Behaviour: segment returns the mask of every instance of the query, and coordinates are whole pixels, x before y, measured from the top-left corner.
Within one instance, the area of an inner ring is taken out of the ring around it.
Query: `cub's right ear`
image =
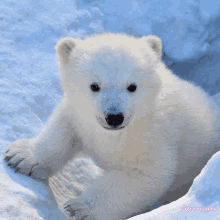
[[[75,39],[70,37],[65,37],[63,38],[57,42],[56,46],[55,47],[57,56],[59,60],[65,64],[69,61],[69,57],[73,49],[76,45],[75,43]]]

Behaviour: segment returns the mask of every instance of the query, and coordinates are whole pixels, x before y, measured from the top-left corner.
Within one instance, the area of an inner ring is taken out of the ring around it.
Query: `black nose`
[[[124,120],[124,117],[122,113],[118,113],[120,114],[108,114],[106,118],[105,116],[106,121],[108,124],[109,125],[112,127],[116,127],[122,124]]]

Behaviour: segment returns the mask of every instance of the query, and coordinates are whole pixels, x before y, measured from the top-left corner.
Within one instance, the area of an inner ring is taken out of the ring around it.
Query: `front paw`
[[[88,205],[82,200],[78,198],[76,199],[72,199],[67,202],[62,208],[64,213],[67,217],[68,219],[73,220],[98,220],[98,218],[93,214],[91,214],[91,211]]]
[[[22,139],[14,142],[10,144],[7,148],[5,155],[4,160],[9,162],[8,165],[12,168],[16,170],[14,171],[24,175],[31,176],[37,179],[45,179],[47,178],[47,174],[44,169],[43,163],[40,163],[34,155],[33,152],[33,143],[28,139]]]

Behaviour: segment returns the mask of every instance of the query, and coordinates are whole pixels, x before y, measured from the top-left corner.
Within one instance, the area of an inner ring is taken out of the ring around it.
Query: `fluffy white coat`
[[[56,48],[64,93],[64,97],[41,133],[33,139],[24,139],[16,141],[9,145],[5,157],[11,166],[21,173],[40,179],[49,178],[49,184],[60,207],[65,201],[69,200],[63,207],[66,214],[70,219],[90,219],[102,220],[125,219],[151,209],[155,203],[162,204],[175,200],[186,193],[193,180],[198,174],[212,155],[220,149],[219,130],[219,117],[212,108],[207,95],[204,91],[190,83],[178,78],[161,62],[162,46],[161,40],[157,37],[152,35],[138,39],[121,34],[102,34],[83,40],[66,37],[57,42]]]

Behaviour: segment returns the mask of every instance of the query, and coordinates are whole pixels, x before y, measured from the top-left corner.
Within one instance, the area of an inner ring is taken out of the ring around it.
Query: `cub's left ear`
[[[148,35],[146,38],[145,36],[140,39],[146,40],[144,41],[147,42],[152,49],[157,55],[158,59],[161,59],[162,55],[162,42],[160,38],[154,35]]]

